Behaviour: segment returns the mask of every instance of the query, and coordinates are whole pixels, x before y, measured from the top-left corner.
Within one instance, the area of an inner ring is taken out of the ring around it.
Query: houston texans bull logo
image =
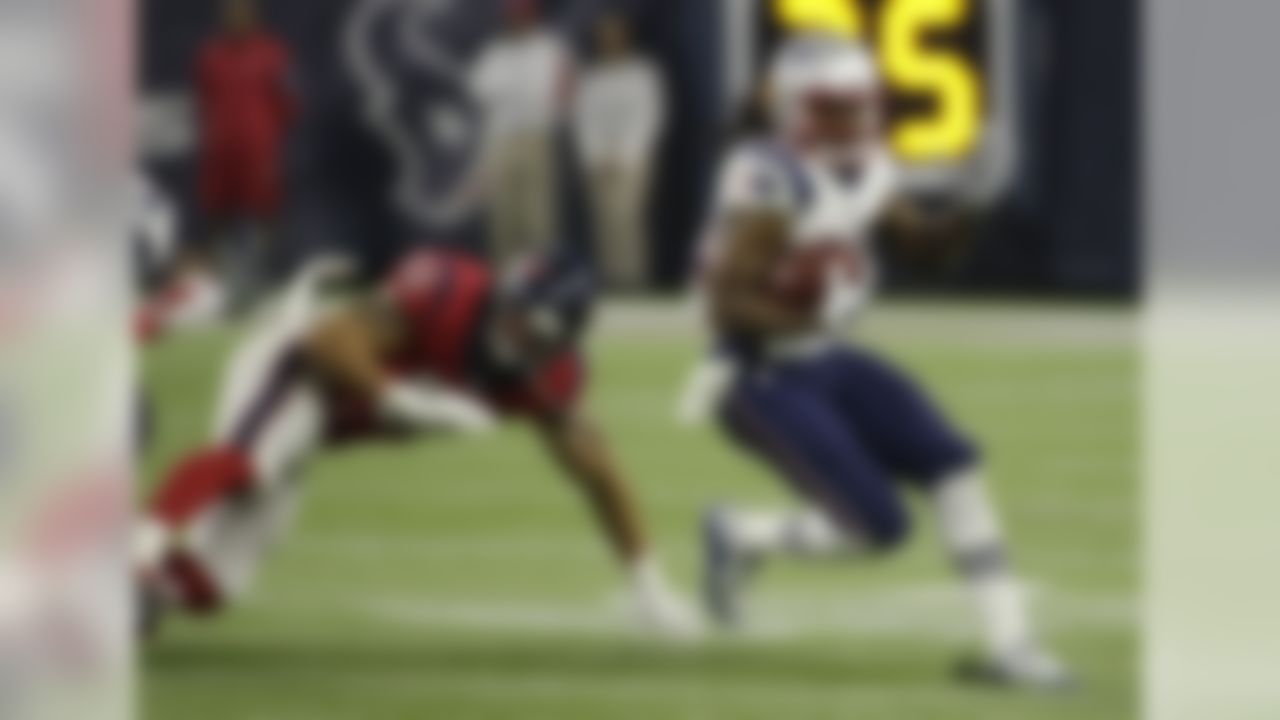
[[[495,25],[499,10],[497,0],[363,0],[354,7],[344,27],[343,50],[346,64],[360,95],[362,120],[391,153],[396,165],[391,188],[393,203],[410,221],[429,226],[455,226],[475,217],[481,201],[483,120],[470,92],[469,79],[471,63]]]

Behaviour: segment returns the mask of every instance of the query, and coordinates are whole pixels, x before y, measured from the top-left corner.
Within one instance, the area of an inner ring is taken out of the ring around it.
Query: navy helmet
[[[588,329],[592,317],[598,285],[593,268],[581,255],[563,247],[557,250],[534,252],[518,259],[505,269],[498,291],[499,300],[502,305],[517,312],[526,319],[526,330],[538,344],[544,346],[565,347],[578,342]]]

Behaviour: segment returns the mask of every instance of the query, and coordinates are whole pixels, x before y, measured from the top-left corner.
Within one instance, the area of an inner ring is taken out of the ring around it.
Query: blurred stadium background
[[[1136,234],[1137,2],[1080,3],[1067,0],[836,0],[799,5],[845,6],[859,29],[874,37],[887,29],[919,39],[918,48],[898,50],[893,61],[902,80],[894,100],[900,124],[924,125],[926,137],[908,150],[921,206],[933,221],[915,237],[895,238],[889,249],[895,287],[1130,298],[1136,290],[1138,252]],[[465,70],[500,22],[501,0],[267,0],[261,4],[269,26],[286,39],[296,57],[294,71],[303,110],[289,148],[288,240],[296,250],[333,245],[357,251],[376,269],[411,243],[479,244],[479,208],[440,223],[438,208],[465,177],[478,152],[474,101],[468,97]],[[622,7],[633,20],[643,50],[660,64],[672,115],[662,142],[652,205],[651,277],[656,287],[678,287],[686,275],[717,159],[753,95],[758,72],[781,31],[782,14],[771,0],[547,0],[547,11],[568,38],[584,51],[591,23],[605,8]],[[220,3],[213,0],[143,2],[143,148],[147,166],[186,209],[187,228],[194,222],[192,79],[196,49],[218,25]],[[586,211],[570,143],[563,141],[562,194],[566,235],[588,247]],[[410,141],[391,146],[386,125],[375,127],[366,111],[375,86],[390,92],[392,129]],[[422,57],[423,45],[435,49],[447,62]],[[425,168],[406,179],[409,167]]]
[[[971,643],[961,589],[952,587],[927,530],[902,557],[850,573],[791,568],[765,577],[757,635],[681,650],[628,638],[610,601],[613,573],[578,506],[518,432],[494,444],[361,450],[318,463],[303,525],[270,567],[261,590],[244,608],[213,624],[179,624],[148,652],[145,708],[155,718],[500,717],[621,718],[1127,718],[1136,716],[1136,370],[1130,307],[1137,293],[1136,0],[1087,3],[1068,0],[851,0],[810,4],[823,19],[879,41],[895,34],[920,40],[884,61],[901,80],[892,100],[898,129],[924,128],[901,142],[920,218],[909,233],[879,238],[888,261],[890,301],[867,331],[923,378],[985,443],[1020,563],[1032,579],[1053,640],[1084,677],[1085,692],[1061,699],[1004,696],[949,683],[948,665]],[[482,249],[486,233],[479,204],[458,215],[439,211],[475,162],[478,138],[466,132],[478,111],[459,75],[498,25],[499,0],[263,0],[267,21],[292,47],[302,115],[290,142],[284,239],[295,258],[322,248],[344,248],[376,273],[407,247],[428,242]],[[671,410],[682,373],[699,351],[695,325],[674,292],[685,282],[718,155],[749,112],[759,70],[789,20],[783,4],[758,0],[563,0],[544,4],[563,34],[579,45],[602,9],[621,5],[633,20],[644,51],[660,63],[671,109],[652,197],[651,298],[611,302],[595,339],[595,402],[638,483],[663,551],[688,588],[695,582],[697,512],[719,494],[775,498],[775,485],[710,434],[675,428]],[[198,45],[217,24],[218,2],[147,0],[142,4],[144,165],[183,209],[185,234],[196,233],[191,68]],[[185,336],[147,351],[146,374],[160,417],[148,478],[201,435],[232,328]],[[586,248],[593,240],[571,142],[561,143],[560,196],[566,238]],[[366,113],[370,81],[391,89],[394,127],[411,142],[391,146]],[[919,55],[951,69],[921,80]]]

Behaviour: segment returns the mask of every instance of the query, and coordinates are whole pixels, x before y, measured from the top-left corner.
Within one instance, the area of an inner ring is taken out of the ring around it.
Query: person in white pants
[[[490,256],[502,264],[528,251],[549,248],[558,235],[558,213],[556,133],[561,129],[571,90],[573,70],[571,53],[555,32],[543,24],[536,0],[507,0],[503,32],[483,49],[470,75],[471,92],[483,111],[485,127],[484,157],[489,195]]]
[[[646,218],[656,147],[666,121],[666,100],[661,76],[653,63],[635,50],[630,24],[620,15],[607,15],[598,22],[595,31],[596,60],[583,74],[574,109],[574,135],[591,202],[597,247],[607,282],[616,289],[631,290],[640,288],[647,279],[648,232]]]

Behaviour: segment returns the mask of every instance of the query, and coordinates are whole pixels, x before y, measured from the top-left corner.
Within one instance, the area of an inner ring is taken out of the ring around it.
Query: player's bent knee
[[[903,514],[880,529],[876,541],[876,548],[884,552],[893,551],[906,544],[912,533],[912,527],[908,516]]]
[[[892,552],[905,544],[910,538],[913,530],[910,516],[903,507],[894,507],[892,510],[887,508],[876,513],[868,515],[863,523],[862,532],[867,543],[876,551],[882,553]]]

